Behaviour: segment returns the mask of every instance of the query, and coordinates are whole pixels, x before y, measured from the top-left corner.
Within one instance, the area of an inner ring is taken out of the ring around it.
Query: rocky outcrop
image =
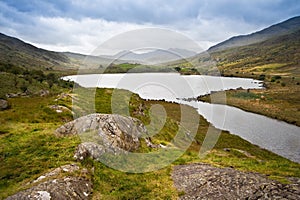
[[[127,117],[115,114],[89,114],[91,115],[84,116],[70,122],[60,127],[56,130],[56,134],[65,136],[66,135],[72,135],[79,134],[83,142],[82,144],[78,146],[75,154],[75,158],[81,160],[88,156],[89,156],[95,159],[102,155],[105,152],[111,152],[115,154],[122,152],[126,152],[135,150],[139,148],[140,144],[139,138],[147,136],[147,131],[142,122],[137,119],[131,117]]]
[[[175,166],[172,175],[175,186],[178,190],[185,193],[179,198],[182,199],[234,199],[300,199],[300,179],[293,179],[294,184],[283,184],[269,179],[262,175],[254,173],[247,173],[238,171],[231,168],[218,168],[205,164],[191,164],[189,165],[183,165]]]
[[[28,90],[24,91],[26,92],[11,93],[6,94],[6,97],[9,98],[25,97],[27,97],[32,93]]]
[[[9,105],[7,100],[1,99],[0,100],[0,110],[4,110],[9,108]]]
[[[85,178],[89,176],[80,176],[82,177],[75,176],[71,176],[70,174],[78,172],[83,175],[89,172],[85,169],[80,169],[76,164],[70,164],[57,168],[52,171],[41,176],[37,179],[28,184],[31,185],[35,185],[30,188],[26,190],[19,192],[16,194],[7,198],[7,200],[18,200],[20,199],[27,200],[37,199],[35,200],[66,199],[83,200],[87,199],[91,199],[92,191],[92,184],[90,179]]]
[[[14,195],[7,198],[7,200],[20,200],[18,199],[26,200],[30,200],[34,199],[38,200],[63,199],[68,199],[79,200],[90,199],[91,191],[91,183],[84,179],[76,177],[64,177],[66,178],[61,178],[47,181],[42,183],[27,190],[18,193]]]

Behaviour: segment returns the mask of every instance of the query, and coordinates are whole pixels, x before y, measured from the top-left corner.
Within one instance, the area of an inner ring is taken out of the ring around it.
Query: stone
[[[88,171],[85,169],[80,169],[79,165],[73,164],[68,164],[70,165],[65,165],[55,169],[50,172],[40,176],[40,177],[26,185],[34,185],[30,188],[19,192],[13,195],[8,197],[7,200],[16,200],[20,199],[29,200],[33,199],[37,200],[60,199],[69,199],[80,200],[91,199],[92,193],[92,184],[90,179],[86,178],[88,176],[77,177],[79,176],[71,176],[70,174],[80,170],[80,174],[84,175]]]
[[[100,157],[104,152],[105,154],[105,147],[101,145],[91,142],[85,142],[80,144],[79,144],[77,148],[76,149],[74,157],[76,160],[81,161],[87,158],[87,157],[91,157],[92,159],[96,159],[100,158]]]
[[[50,94],[49,90],[40,90],[39,93],[40,96],[43,97],[48,96]]]
[[[9,105],[7,100],[1,99],[0,100],[0,110],[4,110],[9,108]]]
[[[68,108],[69,107],[58,105],[50,105],[49,108],[54,110],[58,113],[66,112],[70,112],[70,113],[74,114],[73,111]]]
[[[91,182],[85,179],[77,177],[66,177],[64,178],[60,178],[52,180],[49,180],[39,184],[38,185],[24,191],[18,192],[18,193],[7,198],[7,200],[17,200],[21,199],[28,200],[36,199],[36,200],[59,199],[70,199],[79,200],[90,199],[92,194],[92,187]]]
[[[137,119],[131,117],[127,117],[115,114],[100,114],[96,113],[85,116],[79,118],[67,123],[60,127],[56,130],[56,134],[60,136],[74,135],[79,134],[83,142],[84,143],[78,146],[74,157],[78,160],[84,159],[89,156],[95,159],[99,158],[104,152],[116,153],[132,151],[139,149],[140,143],[139,138],[147,136],[148,134],[146,129],[142,122]],[[94,139],[91,142],[91,137]]]
[[[10,93],[6,94],[6,97],[9,98],[14,98],[18,97],[18,94],[14,93]]]
[[[27,183],[29,184],[38,182],[46,178],[49,178],[57,176],[61,173],[63,172],[67,172],[72,173],[79,170],[80,169],[78,165],[74,164],[70,164],[66,165],[59,167],[55,169],[50,172],[46,173],[47,174],[42,175],[32,182],[31,183]]]
[[[172,178],[177,189],[185,193],[179,199],[247,199],[300,199],[300,186],[298,177],[294,179],[292,184],[283,184],[269,179],[263,175],[256,173],[249,173],[243,172],[230,168],[219,168],[211,166],[207,164],[197,163],[192,164],[175,166],[172,173]]]

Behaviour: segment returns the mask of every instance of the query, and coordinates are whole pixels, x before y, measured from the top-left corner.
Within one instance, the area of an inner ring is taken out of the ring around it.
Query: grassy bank
[[[295,125],[300,126],[300,106],[299,102],[300,96],[300,84],[299,86],[300,79],[299,77],[281,76],[271,75],[266,77],[265,78],[265,89],[254,90],[232,90],[226,91],[226,100],[228,105],[240,108],[244,110],[263,115],[276,119],[282,120]],[[210,95],[198,98],[198,100],[210,102]],[[218,92],[213,94],[217,98]]]
[[[71,100],[68,96],[57,101],[55,95],[45,97],[29,97],[9,99],[11,109],[0,112],[1,125],[0,130],[0,200],[26,187],[26,183],[34,179],[53,168],[69,163],[75,162],[73,156],[76,146],[80,143],[80,139],[75,136],[71,137],[59,138],[54,135],[54,130],[67,121],[73,120],[69,111],[58,113],[48,107],[52,105],[57,104],[71,107]],[[175,199],[180,195],[180,191],[175,190],[170,176],[172,165],[176,165],[194,162],[204,162],[223,167],[229,166],[240,170],[260,172],[278,180],[286,181],[285,176],[292,176],[300,177],[299,169],[300,165],[253,145],[237,136],[222,132],[216,146],[203,158],[199,158],[198,153],[208,130],[208,123],[204,118],[200,117],[196,136],[188,150],[179,158],[169,166],[157,171],[141,174],[133,174],[121,172],[110,168],[98,162],[90,160],[83,161],[79,164],[94,170],[93,182],[94,186],[93,199]],[[168,145],[177,132],[181,116],[181,108],[178,104],[161,101],[145,101],[135,95],[120,99],[129,101],[129,112],[131,116],[139,118],[147,125],[151,124],[150,117],[150,107],[156,104],[163,106],[167,115],[166,124],[151,131],[158,133],[153,136],[153,143]],[[114,90],[108,89],[98,89],[96,93],[96,112],[111,113],[111,96]],[[192,108],[186,107],[190,118],[198,116],[197,112]],[[156,151],[143,144],[139,152]],[[126,97],[127,91],[121,91]]]

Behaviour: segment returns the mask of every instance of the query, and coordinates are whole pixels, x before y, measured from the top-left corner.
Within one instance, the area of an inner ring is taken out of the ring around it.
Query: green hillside
[[[38,48],[30,44],[24,42],[16,38],[5,35],[0,32],[0,65],[4,65],[8,64],[25,68],[29,69],[52,70],[61,70],[67,67],[71,67],[70,59],[68,57],[61,53],[46,50]]]
[[[44,95],[44,93],[58,93],[64,88],[69,88],[72,84],[59,79],[62,75],[71,73],[76,69],[76,65],[65,55],[61,53],[44,50],[24,42],[18,39],[0,33],[0,97],[5,99],[8,95],[16,97],[21,96]]]
[[[299,69],[300,61],[300,30],[284,35],[276,37],[266,40],[262,42],[240,47],[231,48],[223,51],[211,52],[211,57],[217,61],[217,65],[219,69],[223,74],[227,75],[242,74],[250,76],[256,74],[276,74],[287,75],[300,76],[300,67]]]
[[[168,63],[167,66],[171,66],[182,74],[194,74],[198,72],[202,74],[232,76],[258,78],[261,76],[271,75],[294,76],[300,76],[299,64],[300,56],[300,17],[295,17],[279,24],[277,24],[258,32],[243,36],[237,36],[213,46],[207,51],[185,60],[180,60]]]

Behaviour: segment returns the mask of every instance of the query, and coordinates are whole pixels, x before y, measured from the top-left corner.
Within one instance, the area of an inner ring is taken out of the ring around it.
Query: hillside
[[[208,51],[211,52],[219,51],[234,47],[238,47],[252,44],[264,41],[274,37],[285,35],[298,30],[300,29],[300,16],[299,16],[287,20],[283,22],[276,24],[257,32],[246,35],[236,36],[229,39],[216,45],[211,47]]]
[[[300,74],[299,62],[300,58],[300,30],[296,31],[288,34],[275,37],[269,39],[261,42],[249,45],[238,47],[228,49],[223,51],[211,52],[211,57],[217,61],[217,65],[219,69],[222,73],[226,75],[237,74],[241,73],[249,76],[262,73],[269,74],[291,75],[295,76],[299,76]]]
[[[213,46],[207,51],[201,53],[186,60],[179,60],[165,64],[166,66],[174,68],[181,73],[188,74],[195,74],[195,70],[201,74],[218,75],[220,73],[225,76],[233,76],[257,78],[261,75],[274,75],[293,76],[300,77],[299,61],[300,59],[300,17],[295,17],[278,24],[274,25],[259,32],[250,34],[245,36],[237,36]]]
[[[15,97],[21,96],[44,95],[50,93],[59,93],[64,88],[68,88],[72,86],[72,84],[59,79],[61,75],[72,73],[76,67],[69,57],[61,53],[49,51],[41,49],[17,39],[0,33],[0,98]]]
[[[0,64],[5,65],[9,64],[12,65],[26,68],[31,69],[39,69],[43,70],[48,69],[63,69],[68,66],[70,66],[70,60],[68,57],[61,53],[50,51],[45,50],[24,42],[16,38],[5,35],[0,32]]]
[[[210,49],[209,54],[202,53],[192,58],[190,62],[196,68],[204,74],[219,74],[226,76],[244,77],[258,79],[264,81],[265,90],[238,90],[226,92],[226,103],[231,106],[237,107],[244,110],[263,115],[288,122],[300,126],[299,116],[300,116],[299,110],[300,88],[300,30],[295,28],[288,31],[284,35],[281,31],[280,34],[274,32],[272,37],[256,43],[214,51]],[[291,23],[297,19],[299,22],[299,16],[280,24],[272,26],[272,29],[268,28],[261,31],[266,33],[274,31],[276,27],[291,27]],[[186,62],[181,63],[177,63],[177,66],[187,66]],[[203,101],[209,101],[209,96],[204,98],[198,98]],[[212,62],[211,66],[203,64]],[[252,38],[250,33],[249,38]]]

